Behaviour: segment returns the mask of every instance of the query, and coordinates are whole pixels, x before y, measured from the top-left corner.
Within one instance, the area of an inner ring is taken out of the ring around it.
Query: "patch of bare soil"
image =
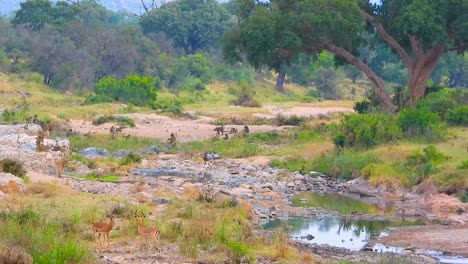
[[[155,114],[147,114],[135,113],[123,115],[133,119],[135,123],[135,127],[131,128],[125,128],[122,134],[129,134],[133,136],[157,138],[164,141],[168,139],[171,133],[175,133],[179,142],[187,142],[197,140],[202,140],[212,138],[216,136],[216,132],[214,131],[215,125],[209,124],[216,119],[206,117],[202,117],[196,120],[184,119],[173,119],[169,117]],[[68,124],[74,131],[85,134],[87,133],[96,134],[109,134],[112,123],[106,123],[98,126],[94,125],[90,122],[81,120],[70,120]],[[283,129],[283,127],[264,125],[259,126],[251,125],[249,128],[251,133],[278,131]],[[243,126],[239,125],[228,125],[225,129],[236,128],[239,132],[243,130]]]
[[[294,115],[302,117],[317,117],[323,115],[327,115],[342,112],[353,113],[354,111],[353,109],[345,107],[321,107],[301,106],[297,106],[289,108],[284,108],[272,106],[265,106],[270,112],[270,114],[265,114],[257,113],[253,115],[257,117],[272,118],[278,115],[287,116],[292,116]]]
[[[437,225],[414,227],[409,227],[401,228],[390,233],[390,236],[381,238],[379,242],[380,243],[390,246],[405,247],[413,247],[440,251],[452,255],[460,255],[464,257],[468,257],[468,224],[463,225],[446,226]]]

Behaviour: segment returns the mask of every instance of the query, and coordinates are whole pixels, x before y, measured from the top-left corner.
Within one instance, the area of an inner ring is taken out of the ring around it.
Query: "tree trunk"
[[[388,93],[385,89],[385,86],[383,81],[368,65],[364,63],[356,57],[343,48],[337,47],[334,45],[326,45],[325,49],[342,58],[352,65],[356,67],[362,71],[374,84],[374,91],[379,100],[385,108],[392,112],[397,112],[397,107],[393,104],[392,99]]]
[[[278,74],[278,76],[276,84],[276,89],[280,92],[284,94],[285,93],[283,83],[284,85],[284,82],[286,74],[284,71],[279,71]]]
[[[409,69],[408,87],[409,91],[408,99],[405,106],[412,106],[420,99],[424,97],[427,86],[427,83],[436,65],[439,60],[442,53],[442,48],[438,47],[434,47],[426,53],[421,51],[416,53],[414,61]]]

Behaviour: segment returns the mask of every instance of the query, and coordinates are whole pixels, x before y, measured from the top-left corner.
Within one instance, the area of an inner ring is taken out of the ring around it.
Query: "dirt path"
[[[463,225],[445,226],[440,225],[436,225],[417,227],[407,227],[391,232],[390,236],[381,238],[379,242],[389,246],[404,247],[413,247],[441,251],[448,254],[455,255],[460,255],[464,257],[468,257],[468,224]]]
[[[150,114],[134,113],[122,115],[133,119],[136,126],[133,128],[126,128],[123,134],[130,134],[134,136],[159,138],[164,141],[168,139],[171,133],[176,133],[177,137],[180,142],[186,142],[211,138],[217,134],[212,130],[216,127],[212,124],[216,119],[214,118],[202,116],[195,120],[179,119],[173,119],[169,117],[156,114]],[[270,114],[254,114],[259,117],[272,118],[279,114],[287,116],[293,115],[304,116],[316,116],[328,114],[334,112],[353,112],[353,109],[342,107],[309,107],[301,106],[287,109],[268,107]],[[108,134],[110,127],[114,124],[107,123],[97,126],[91,124],[91,122],[80,120],[71,120],[67,123],[73,130],[83,134],[89,133],[94,134]],[[251,133],[279,131],[285,128],[268,125],[251,125],[249,128]],[[228,125],[227,128],[236,128],[238,131],[242,131],[243,125]]]

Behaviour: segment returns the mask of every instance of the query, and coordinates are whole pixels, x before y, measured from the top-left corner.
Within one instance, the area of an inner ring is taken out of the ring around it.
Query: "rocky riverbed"
[[[145,149],[140,151],[146,158],[117,182],[103,182],[78,179],[67,175],[86,174],[100,170],[89,168],[84,164],[74,160],[74,170],[67,170],[63,178],[55,178],[54,160],[63,158],[64,152],[69,151],[69,142],[65,139],[45,139],[45,144],[49,146],[61,145],[61,151],[36,152],[35,140],[40,127],[33,125],[17,125],[15,126],[0,126],[0,159],[13,158],[23,162],[32,181],[54,181],[68,186],[77,191],[90,193],[123,197],[136,203],[152,202],[156,205],[171,203],[169,198],[159,195],[163,190],[170,190],[180,194],[191,188],[201,189],[215,196],[238,200],[242,199],[252,204],[258,225],[273,219],[286,219],[296,216],[305,217],[334,216],[357,220],[384,220],[398,218],[410,218],[419,219],[430,223],[435,221],[443,223],[452,231],[461,228],[465,233],[468,220],[468,206],[455,198],[444,194],[413,192],[405,190],[390,190],[372,187],[366,180],[361,178],[349,181],[337,180],[316,172],[305,175],[298,172],[293,173],[270,167],[264,159],[221,159],[212,161],[205,164],[200,157],[190,157],[160,154],[163,150],[153,150]],[[388,213],[376,215],[365,214],[358,212],[344,216],[338,212],[325,210],[319,207],[297,207],[292,204],[293,195],[307,192],[320,193],[336,193],[355,197],[378,205],[382,203],[391,204],[392,210]],[[346,250],[293,242],[301,250],[308,250],[327,257],[345,258],[353,261],[373,259],[375,253],[357,252],[352,253]],[[123,251],[118,254],[99,252],[100,256],[112,263],[132,263],[131,256],[124,256]],[[0,174],[0,197],[7,195],[8,184],[14,175]],[[433,236],[427,240],[420,239],[417,247],[430,249],[436,245],[439,237]],[[462,239],[455,251],[448,248],[446,252],[468,252],[468,241]],[[105,149],[82,154],[94,159],[100,156],[111,155]],[[383,240],[390,245],[404,245],[402,241],[393,240],[390,238]],[[425,256],[417,256],[414,262],[429,263]],[[128,150],[120,150],[116,152],[125,155]],[[411,237],[407,237],[406,242],[411,243]],[[397,231],[395,236],[404,238]],[[24,186],[19,181],[17,186]]]

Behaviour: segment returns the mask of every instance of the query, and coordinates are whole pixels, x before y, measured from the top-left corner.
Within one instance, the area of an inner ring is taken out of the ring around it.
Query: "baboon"
[[[244,127],[244,133],[250,133],[250,130],[248,126],[246,124]]]
[[[23,119],[25,120],[27,124],[31,124],[32,122],[32,117],[30,116],[28,116]]]
[[[70,128],[66,133],[66,137],[69,137],[73,135],[73,130]]]
[[[226,135],[225,133],[223,139],[226,140],[230,139],[229,138],[229,136],[226,132]]]
[[[128,134],[123,137],[127,140],[131,137],[131,134]]]
[[[171,133],[170,135],[170,139],[169,137],[167,141],[170,145],[174,145],[176,142],[176,137],[174,133]]]
[[[219,136],[224,134],[224,125],[221,126],[217,127],[214,127],[216,128],[212,131],[216,131],[218,137]]]
[[[229,133],[232,134],[238,133],[238,132],[237,128],[231,128]]]
[[[112,126],[110,128],[110,133],[113,134],[115,133],[115,128],[116,127]]]
[[[39,120],[37,114],[35,114],[32,121],[34,124],[39,124],[40,121]]]
[[[115,132],[118,133],[122,133],[124,128],[127,128],[124,126],[120,126],[117,128],[115,128]]]

